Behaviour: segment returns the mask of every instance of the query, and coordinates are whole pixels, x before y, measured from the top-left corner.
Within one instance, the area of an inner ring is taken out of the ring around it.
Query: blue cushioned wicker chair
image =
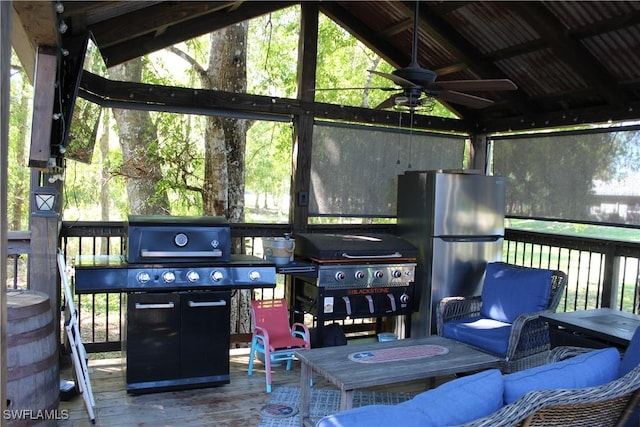
[[[501,370],[506,373],[517,371],[545,363],[550,349],[548,325],[538,317],[544,312],[555,311],[562,296],[566,283],[566,274],[561,271],[522,267],[500,262],[494,262],[487,265],[481,296],[472,297],[450,297],[442,299],[437,310],[437,333],[441,336],[463,342],[498,356],[502,359]]]

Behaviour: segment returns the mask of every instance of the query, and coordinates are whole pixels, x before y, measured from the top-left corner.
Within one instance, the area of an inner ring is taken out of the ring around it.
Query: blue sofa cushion
[[[637,327],[631,339],[630,343],[625,352],[619,367],[618,376],[621,377],[627,374],[640,364],[640,327]],[[626,425],[628,427],[635,427],[640,426],[640,408],[637,408],[633,413]]]
[[[640,327],[637,327],[632,337],[629,345],[626,350],[623,358],[620,364],[619,369],[618,376],[621,377],[628,373],[640,364]]]
[[[504,404],[510,404],[528,392],[537,390],[558,389],[568,389],[590,387],[601,385],[616,379],[620,361],[619,351],[613,347],[590,352],[559,362],[528,369],[504,376]]]
[[[501,263],[488,263],[481,294],[482,302],[480,314],[484,317],[512,324],[518,316],[522,314],[535,312],[546,309],[548,306],[551,288],[551,280],[553,271],[544,269],[516,267]]]
[[[502,356],[506,356],[507,349],[511,330],[511,324],[495,320],[482,317],[475,317],[465,319],[450,321],[445,323],[443,329],[443,336],[447,338],[462,342],[482,349],[494,354]]]
[[[457,425],[490,415],[501,407],[503,403],[503,385],[502,376],[499,370],[493,369],[447,382],[435,389],[424,392],[410,400],[396,405],[373,405],[356,408],[322,418],[315,427],[386,427],[396,425],[406,427],[436,427]]]

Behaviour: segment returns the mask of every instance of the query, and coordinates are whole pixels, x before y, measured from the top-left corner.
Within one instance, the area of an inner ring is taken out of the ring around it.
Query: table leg
[[[340,411],[348,410],[353,408],[353,402],[354,390],[346,390],[342,389],[341,392],[340,407]]]
[[[301,427],[308,425],[312,425],[310,418],[310,396],[311,398],[310,382],[312,374],[312,369],[310,365],[303,360],[301,360],[301,373],[300,396],[300,423]]]

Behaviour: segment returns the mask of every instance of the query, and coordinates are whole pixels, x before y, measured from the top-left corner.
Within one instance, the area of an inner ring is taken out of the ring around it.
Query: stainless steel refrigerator
[[[397,221],[399,235],[418,247],[418,260],[416,272],[416,291],[415,302],[419,305],[411,320],[411,337],[420,337],[434,334],[436,330],[436,308],[439,301],[445,296],[472,296],[480,294],[487,262],[502,260],[504,230],[505,192],[506,181],[504,177],[467,173],[451,173],[436,171],[408,171],[398,177]]]

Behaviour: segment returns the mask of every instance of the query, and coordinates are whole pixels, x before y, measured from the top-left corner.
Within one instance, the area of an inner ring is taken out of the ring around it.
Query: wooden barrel
[[[9,426],[57,426],[59,396],[59,378],[58,349],[54,319],[49,298],[46,294],[40,292],[19,290],[7,290],[7,411],[3,415]]]

